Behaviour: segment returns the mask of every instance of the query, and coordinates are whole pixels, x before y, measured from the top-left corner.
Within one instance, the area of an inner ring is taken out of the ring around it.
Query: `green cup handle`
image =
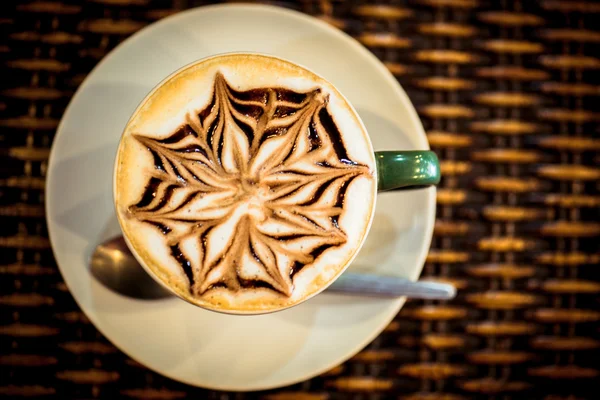
[[[375,153],[378,177],[378,191],[384,191],[402,189],[408,189],[418,187],[424,187],[438,184],[441,176],[439,161],[435,153],[431,151],[420,150],[418,151],[379,151]]]

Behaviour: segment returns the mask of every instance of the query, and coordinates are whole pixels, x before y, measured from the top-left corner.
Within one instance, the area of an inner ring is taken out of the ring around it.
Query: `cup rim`
[[[299,67],[311,73],[331,85],[345,103],[349,110],[355,117],[367,141],[370,153],[375,154],[372,141],[362,119],[352,104],[340,90],[331,82],[304,65],[281,57],[259,52],[235,51],[216,54],[193,61],[175,70],[155,85],[146,95],[131,114],[121,133],[113,165],[112,189],[112,202],[123,238],[128,248],[134,257],[150,277],[175,296],[199,308],[227,315],[261,315],[273,313],[289,309],[299,305],[322,293],[345,272],[357,256],[364,244],[372,226],[374,218],[377,200],[377,185],[378,177],[377,162],[373,163],[373,177],[375,181],[373,200],[368,221],[358,247],[354,251],[352,255],[347,260],[345,265],[325,284],[306,297],[292,304],[264,310],[246,310],[214,308],[194,302],[181,294],[168,285],[149,268],[135,249],[125,232],[121,216],[116,207],[117,189],[117,174],[124,135],[133,119],[155,92],[174,77],[188,69],[206,61],[229,56],[241,56],[248,55],[273,59]]]

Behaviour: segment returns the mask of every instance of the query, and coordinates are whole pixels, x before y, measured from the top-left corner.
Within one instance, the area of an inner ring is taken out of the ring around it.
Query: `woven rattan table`
[[[413,400],[504,399],[599,399],[600,393],[600,125],[600,2],[557,0],[477,0],[283,1],[274,3],[315,15],[348,32],[375,53],[397,77],[420,112],[431,146],[441,157],[444,178],[438,193],[438,214],[433,242],[423,275],[455,284],[461,294],[452,302],[408,302],[393,323],[364,351],[320,377],[287,388],[263,393],[227,394],[190,387],[153,373],[125,356],[100,335],[75,304],[63,282],[51,252],[44,217],[44,188],[48,154],[57,125],[72,94],[96,63],[118,43],[147,24],[185,8],[201,5],[202,1],[171,0],[36,0],[32,1],[2,0],[0,6],[0,80],[0,280],[0,395],[10,398],[40,396],[59,398],[216,399],[409,399]]]

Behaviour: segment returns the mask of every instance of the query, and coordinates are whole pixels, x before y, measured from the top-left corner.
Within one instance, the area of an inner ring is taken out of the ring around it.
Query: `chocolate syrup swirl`
[[[212,290],[223,289],[234,291],[265,289],[290,297],[294,288],[294,277],[328,251],[346,243],[347,235],[340,226],[339,219],[344,210],[346,192],[351,182],[358,177],[371,174],[369,168],[352,160],[344,144],[344,139],[327,107],[329,97],[319,88],[301,93],[278,87],[268,87],[242,91],[234,90],[220,73],[216,75],[211,98],[204,108],[188,116],[187,121],[169,136],[157,139],[135,134],[135,139],[148,149],[153,161],[146,187],[136,204],[130,206],[129,211],[136,218],[156,228],[164,236],[167,252],[180,266],[188,281],[191,294],[199,297]]]

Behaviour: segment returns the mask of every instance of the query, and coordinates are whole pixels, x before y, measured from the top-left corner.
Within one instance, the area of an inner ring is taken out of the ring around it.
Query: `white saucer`
[[[127,40],[105,58],[92,72],[78,90],[64,115],[55,138],[50,159],[47,186],[47,221],[53,249],[62,274],[77,303],[100,331],[122,351],[154,371],[188,384],[221,390],[260,390],[296,383],[322,373],[351,357],[377,336],[399,311],[404,299],[384,300],[322,294],[292,309],[268,315],[247,317],[224,315],[202,310],[176,298],[156,301],[137,301],[112,293],[91,276],[87,264],[94,245],[119,231],[112,203],[111,184],[113,162],[119,137],[131,113],[152,87],[171,72],[192,61],[219,53],[234,51],[251,51],[272,54],[305,65],[332,82],[353,104],[363,119],[376,149],[428,149],[425,134],[413,107],[395,79],[375,57],[350,37],[322,22],[299,13],[267,6],[226,5],[199,8],[169,17],[144,29]],[[435,189],[430,189],[380,195],[373,225],[366,243],[351,268],[403,276],[414,280],[419,276],[430,244],[435,214]]]

